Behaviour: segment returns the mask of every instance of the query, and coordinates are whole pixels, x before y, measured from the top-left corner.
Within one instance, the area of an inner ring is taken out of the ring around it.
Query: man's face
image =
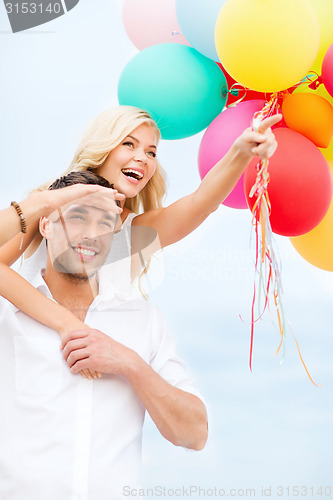
[[[109,252],[111,246],[115,224],[116,215],[95,206],[76,203],[67,205],[60,210],[55,211],[49,218],[48,245],[48,249],[52,264],[55,270],[62,273],[65,273],[77,278],[86,279],[94,275],[104,263]]]

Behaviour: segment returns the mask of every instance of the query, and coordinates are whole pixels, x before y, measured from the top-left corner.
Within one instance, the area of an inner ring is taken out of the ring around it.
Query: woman
[[[73,171],[80,171],[89,169],[108,180],[123,195],[121,218],[123,225],[150,227],[156,231],[162,248],[184,238],[204,221],[211,212],[215,211],[232,190],[251,159],[257,155],[266,159],[273,154],[277,146],[271,127],[281,119],[281,115],[276,115],[263,121],[259,132],[255,132],[250,129],[245,130],[234,143],[226,155],[211,169],[195,192],[182,198],[166,208],[162,208],[162,199],[165,193],[165,184],[163,172],[156,156],[160,133],[156,124],[145,111],[129,106],[122,106],[106,111],[97,117],[87,130],[66,173]],[[59,332],[62,337],[72,330],[82,328],[82,322],[59,305],[49,300],[8,267],[14,263],[26,249],[27,264],[40,245],[42,238],[38,231],[38,220],[29,220],[27,230],[21,246],[21,236],[17,235],[0,248],[1,276],[0,293],[17,307],[34,318]],[[131,274],[132,280],[140,273],[142,265],[140,261],[132,265]],[[23,213],[28,202],[29,198],[22,203]],[[39,188],[42,192],[49,187],[49,183]],[[45,255],[40,254],[38,258],[43,259]],[[44,210],[39,210],[38,216],[42,214]],[[31,196],[38,196],[37,192]]]

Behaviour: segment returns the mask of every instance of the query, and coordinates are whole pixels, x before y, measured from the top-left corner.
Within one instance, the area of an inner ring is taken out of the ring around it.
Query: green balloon
[[[222,110],[226,102],[228,89],[224,75],[215,62],[207,58],[191,47],[179,44],[158,44],[147,48],[138,53],[127,65],[121,74],[118,86],[118,99],[120,104],[136,106],[149,112],[158,125],[164,139],[179,139],[191,136],[206,128]]]

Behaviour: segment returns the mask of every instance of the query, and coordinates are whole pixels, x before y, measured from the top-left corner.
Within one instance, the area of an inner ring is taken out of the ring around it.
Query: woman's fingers
[[[266,118],[260,123],[259,130],[261,133],[265,133],[269,128],[277,124],[283,117],[282,114],[277,114],[270,117]]]

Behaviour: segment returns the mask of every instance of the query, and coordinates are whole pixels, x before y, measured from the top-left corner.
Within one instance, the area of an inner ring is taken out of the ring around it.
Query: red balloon
[[[274,131],[278,143],[278,147],[275,153],[269,160],[268,171],[270,175],[270,181],[268,185],[268,193],[271,204],[270,222],[273,232],[285,236],[298,236],[308,232],[318,225],[328,210],[332,197],[332,179],[327,162],[320,150],[309,140],[297,132],[286,128],[281,128]],[[249,193],[256,180],[258,156],[251,161],[244,174],[244,188],[248,206],[252,209],[256,199],[256,195],[249,199]]]
[[[269,99],[270,94],[260,92],[251,90],[247,90],[244,97],[245,92],[246,91],[242,90],[243,85],[239,85],[234,89],[238,91],[238,96],[230,94],[230,89],[233,84],[237,83],[227,72],[224,68],[221,63],[216,63],[220,68],[225,76],[227,84],[229,90],[227,100],[227,106],[237,101],[244,96],[242,102],[244,101],[260,99],[266,101]]]

